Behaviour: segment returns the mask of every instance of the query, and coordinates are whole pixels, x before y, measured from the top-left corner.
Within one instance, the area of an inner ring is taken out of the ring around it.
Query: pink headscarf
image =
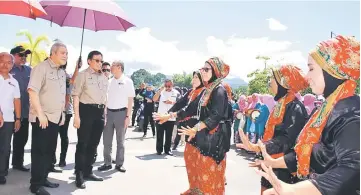
[[[302,102],[303,101],[303,97],[302,96],[299,92],[294,95],[298,98],[298,100]]]
[[[269,112],[271,112],[276,104],[276,101],[275,101],[273,96],[268,94],[264,94],[266,95],[262,95],[261,98],[261,102],[267,106],[269,110]]]
[[[316,99],[316,96],[312,94],[308,94],[304,95],[303,99],[305,100],[303,101],[306,109],[309,115],[311,113],[315,106],[314,103]]]
[[[245,95],[241,95],[239,98],[238,102],[239,110],[242,112],[244,112],[248,105],[247,100],[246,102],[246,97]]]
[[[255,93],[253,94],[252,95],[252,101],[248,108],[249,109],[253,109],[256,105],[256,104],[260,102],[260,98],[259,100],[260,95],[256,93]]]

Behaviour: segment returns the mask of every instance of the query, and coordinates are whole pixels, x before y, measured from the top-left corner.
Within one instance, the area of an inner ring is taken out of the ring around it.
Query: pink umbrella
[[[118,4],[111,0],[93,1],[65,0],[61,1],[56,1],[44,0],[39,2],[40,3],[48,15],[40,17],[55,23],[61,26],[76,27],[83,29],[82,34],[81,45],[80,58],[81,60],[82,47],[83,43],[84,29],[95,31],[108,30],[114,30],[125,31],[131,27],[136,26],[130,22],[124,12]]]

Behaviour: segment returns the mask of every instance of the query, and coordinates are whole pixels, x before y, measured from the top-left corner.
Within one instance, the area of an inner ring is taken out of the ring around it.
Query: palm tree
[[[41,62],[46,58],[48,57],[48,55],[46,51],[41,45],[43,43],[47,46],[51,45],[50,44],[49,38],[45,35],[41,35],[37,37],[36,36],[35,40],[29,31],[22,31],[18,33],[15,35],[20,36],[24,36],[26,37],[28,42],[25,42],[17,43],[17,45],[22,45],[25,49],[29,49],[32,53],[28,58],[27,61],[31,63],[29,64],[34,67],[35,66]]]
[[[265,67],[263,68],[266,69],[267,67],[267,61],[270,60],[270,57],[266,56],[259,55],[255,57],[257,58],[255,59],[259,60],[263,60],[264,62]]]

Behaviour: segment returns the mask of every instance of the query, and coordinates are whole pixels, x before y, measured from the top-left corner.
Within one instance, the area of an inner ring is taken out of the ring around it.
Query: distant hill
[[[237,88],[241,86],[246,86],[249,84],[242,79],[238,77],[234,77],[236,78],[227,78],[223,81],[229,84],[233,89]]]

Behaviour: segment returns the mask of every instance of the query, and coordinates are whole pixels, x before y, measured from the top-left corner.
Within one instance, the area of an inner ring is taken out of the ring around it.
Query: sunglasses
[[[18,53],[18,56],[21,57],[27,57],[27,54],[23,53]]]
[[[204,67],[200,69],[201,71],[208,72],[212,69],[210,68]]]
[[[91,59],[98,63],[103,63],[103,61],[101,60],[95,59]]]
[[[110,72],[110,69],[102,69],[102,72]]]

